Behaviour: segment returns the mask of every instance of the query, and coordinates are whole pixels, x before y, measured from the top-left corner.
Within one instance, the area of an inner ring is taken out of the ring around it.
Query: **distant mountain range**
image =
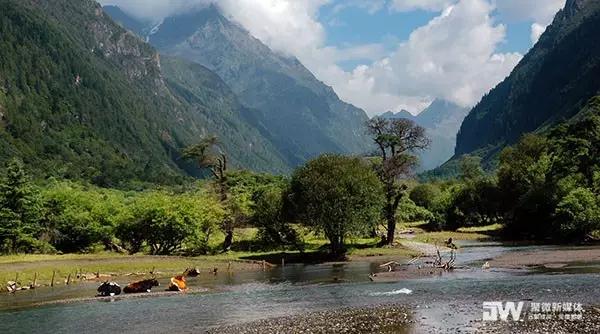
[[[391,119],[402,118],[409,119],[413,121],[426,129],[426,134],[431,140],[430,148],[419,154],[421,164],[420,171],[429,170],[438,167],[454,155],[456,139],[456,135],[464,118],[470,109],[460,107],[452,102],[436,99],[425,109],[416,116],[404,110],[394,113],[389,111],[379,116]]]
[[[579,113],[593,97],[600,94],[600,0],[567,0],[565,8],[560,11],[537,43],[523,59],[508,77],[481,100],[464,120],[457,138],[456,157],[469,153],[483,157],[483,162],[489,167],[493,166],[500,151],[508,145],[514,144],[523,134],[531,132],[542,132],[563,121],[568,121]]]
[[[364,111],[341,101],[332,89],[321,82],[295,58],[284,56],[273,51],[238,25],[225,18],[216,6],[212,5],[200,10],[166,18],[161,22],[140,22],[114,6],[105,6],[105,11],[126,28],[133,31],[154,46],[163,54],[170,55],[203,65],[223,79],[232,89],[244,106],[248,107],[244,114],[244,119],[255,127],[276,146],[288,165],[293,167],[323,152],[354,153],[365,153],[370,147],[371,143],[364,130],[364,125],[368,118]]]
[[[164,20],[163,25],[150,27],[146,35],[142,33],[148,26],[112,8],[107,8],[115,19],[135,32],[129,32],[116,23],[94,0],[5,0],[0,2],[0,133],[0,164],[12,157],[21,157],[39,176],[83,179],[110,186],[140,181],[158,183],[177,182],[187,175],[200,175],[193,163],[181,160],[179,154],[182,148],[197,141],[204,135],[217,134],[234,166],[273,173],[286,173],[305,160],[324,152],[363,153],[370,145],[362,130],[363,122],[368,118],[363,111],[340,101],[331,89],[321,83],[295,59],[277,55],[236,25],[226,20],[212,7],[193,15],[205,15],[205,21],[192,20],[195,24],[175,18]],[[166,52],[162,55],[144,41],[146,37]]]

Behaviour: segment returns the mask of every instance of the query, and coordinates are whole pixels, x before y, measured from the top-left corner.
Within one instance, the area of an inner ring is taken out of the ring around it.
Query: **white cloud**
[[[142,19],[152,19],[156,20],[189,10],[196,7],[205,6],[214,1],[210,0],[96,0],[105,5],[116,5],[128,13]]]
[[[531,39],[533,44],[537,43],[537,42],[541,36],[545,31],[547,27],[543,25],[537,23],[533,23],[531,27]]]
[[[331,0],[108,0],[104,3],[119,3],[127,10],[150,16],[158,13],[171,14],[213,1],[230,17],[245,27],[253,35],[275,50],[295,56],[321,80],[335,89],[342,99],[363,108],[371,115],[391,110],[397,111],[404,109],[414,112],[420,111],[435,98],[443,98],[465,106],[473,105],[491,88],[509,74],[522,56],[518,54],[500,54],[495,51],[505,37],[505,26],[495,23],[491,17],[494,7],[488,0],[397,0],[392,2],[396,10],[408,10],[416,8],[431,10],[440,10],[440,15],[424,26],[412,32],[408,40],[399,43],[392,54],[386,54],[385,48],[379,44],[358,45],[343,47],[334,47],[326,44],[326,31],[319,19],[319,9],[326,4],[335,5]],[[342,61],[355,59],[370,60],[370,65],[360,66],[351,71],[346,71],[337,65]],[[356,0],[348,4],[371,10],[361,5],[364,1]],[[155,5],[161,10],[149,9]]]
[[[472,106],[491,88],[508,75],[521,58],[520,54],[495,54],[496,47],[505,39],[505,27],[494,23],[490,15],[493,10],[492,6],[484,0],[461,0],[456,5],[446,8],[441,14],[426,25],[414,31],[407,42],[401,44],[394,54],[377,62],[370,66],[356,69],[352,74],[351,85],[339,89],[341,95],[351,101],[361,95],[370,94],[374,96],[386,97],[386,101],[397,104],[391,109],[397,110],[405,108],[412,112],[423,101],[434,98],[443,98],[464,106]],[[372,113],[385,111],[375,104],[368,108]]]
[[[531,39],[533,44],[535,44],[551,22],[558,11],[565,6],[566,0],[538,0],[534,1],[514,0],[496,0],[496,5],[499,12],[507,19],[516,21],[523,20],[533,20],[534,22],[531,26]]]
[[[390,4],[390,8],[394,10],[402,12],[406,12],[421,9],[419,10],[436,11],[441,11],[456,2],[456,0],[392,0]]]

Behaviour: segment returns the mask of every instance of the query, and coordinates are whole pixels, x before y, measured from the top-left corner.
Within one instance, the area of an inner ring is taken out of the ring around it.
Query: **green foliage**
[[[418,205],[409,198],[405,197],[401,202],[398,208],[397,212],[396,217],[399,222],[406,223],[422,221],[430,221],[434,219],[434,215],[427,208]]]
[[[560,223],[560,231],[565,239],[577,239],[585,236],[592,231],[600,230],[600,200],[597,194],[586,188],[576,188],[563,198],[558,204],[555,211],[556,221]]]
[[[545,137],[530,135],[526,136],[513,148],[506,149],[502,154],[500,168],[498,172],[500,189],[503,195],[502,200],[506,230],[511,236],[530,237],[541,239],[551,238],[561,240],[581,240],[598,227],[597,223],[600,218],[597,201],[598,193],[598,172],[600,168],[599,148],[600,142],[600,118],[592,100],[591,106],[586,114],[571,122],[563,124],[555,128]]]
[[[40,222],[42,230],[41,238],[53,245],[58,250],[64,252],[88,252],[96,243],[102,243],[107,247],[111,244],[114,229],[127,211],[126,202],[127,198],[123,192],[87,186],[66,181],[64,182],[54,182],[44,188],[41,193],[44,200],[44,217]]]
[[[558,13],[554,21],[547,29],[540,39],[507,78],[485,96],[473,109],[463,123],[457,139],[456,152],[457,156],[467,153],[478,152],[484,159],[484,165],[490,165],[504,147],[515,144],[523,134],[542,131],[572,117],[581,111],[582,106],[599,91],[598,74],[600,70],[600,45],[596,37],[600,34],[600,3],[596,1],[568,1],[572,7]]]
[[[208,244],[211,236],[218,227],[225,214],[223,209],[215,198],[204,194],[194,194],[188,193],[179,195],[159,191],[142,193],[134,199],[128,209],[128,214],[117,228],[116,236],[123,242],[126,249],[133,253],[140,251],[144,244],[148,246],[151,254],[160,255],[172,254],[181,250],[184,246],[188,246],[185,252],[192,253],[206,253],[208,249]]]
[[[267,247],[290,246],[299,247],[299,237],[295,229],[292,228],[288,221],[285,212],[284,199],[285,189],[275,186],[268,186],[254,193],[253,200],[254,205],[252,209],[254,213],[252,220],[252,224],[259,228],[258,235],[258,241]]]
[[[367,164],[359,158],[353,158],[334,155],[324,155],[309,162],[294,173],[291,182],[291,196],[294,207],[295,217],[302,223],[325,235],[330,241],[331,252],[335,255],[341,255],[344,251],[344,241],[349,236],[361,236],[371,231],[379,222],[383,200],[381,185],[377,177]]]
[[[441,195],[441,190],[437,185],[430,183],[425,183],[418,185],[411,190],[409,196],[412,201],[415,204],[426,209],[430,210],[433,208],[435,200]]]
[[[22,162],[17,159],[12,159],[8,164],[4,174],[0,180],[0,251],[13,253],[23,251],[30,252],[47,249],[46,245],[37,242],[35,237],[39,229],[37,222],[40,216],[40,206],[39,199],[26,173]]]
[[[500,192],[494,179],[487,177],[483,177],[470,182],[466,182],[456,189],[446,209],[445,221],[443,227],[450,230],[455,230],[461,227],[483,226],[494,224],[501,221],[500,202]]]

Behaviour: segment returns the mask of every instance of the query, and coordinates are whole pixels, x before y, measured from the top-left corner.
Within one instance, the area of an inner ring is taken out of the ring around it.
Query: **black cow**
[[[109,282],[107,281],[100,285],[97,290],[98,292],[98,296],[102,296],[103,297],[119,295],[121,292],[121,288],[117,283],[113,282]]]

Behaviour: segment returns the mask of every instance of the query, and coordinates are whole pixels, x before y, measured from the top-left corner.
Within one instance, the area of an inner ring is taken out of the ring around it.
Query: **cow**
[[[195,277],[199,276],[200,272],[200,270],[196,268],[187,268],[184,272],[184,274],[183,275],[187,277]]]
[[[98,292],[98,296],[104,297],[111,296],[119,295],[122,290],[118,283],[106,281],[99,286],[97,290]]]
[[[156,286],[160,285],[157,279],[151,278],[153,279],[148,279],[128,284],[123,290],[123,292],[128,293],[142,293],[151,292],[151,289]]]
[[[172,277],[170,283],[168,290],[169,291],[183,291],[187,290],[186,278],[182,275],[177,275],[179,276]]]

